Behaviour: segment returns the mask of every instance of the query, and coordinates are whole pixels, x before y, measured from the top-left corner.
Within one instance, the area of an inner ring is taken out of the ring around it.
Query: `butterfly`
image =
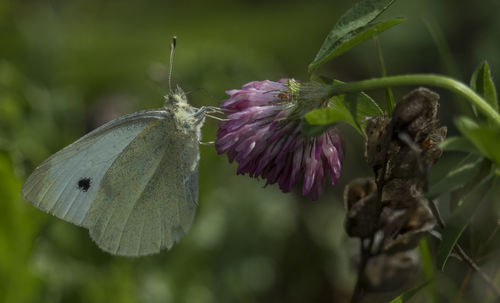
[[[142,256],[156,253],[165,248],[169,249],[190,229],[198,203],[198,181],[199,143],[206,110],[205,106],[199,109],[188,104],[186,94],[178,85],[167,94],[163,108],[141,111],[115,119],[92,131],[50,157],[38,166],[23,185],[21,193],[24,198],[38,208],[57,217],[88,229],[90,236],[102,250],[116,255],[131,256]],[[174,43],[171,55],[171,62],[173,55]]]

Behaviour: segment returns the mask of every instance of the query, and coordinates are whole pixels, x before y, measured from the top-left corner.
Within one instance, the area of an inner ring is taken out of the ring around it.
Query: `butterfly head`
[[[187,98],[185,92],[178,86],[177,86],[169,92],[165,97],[165,107],[166,107],[174,105],[187,104]]]

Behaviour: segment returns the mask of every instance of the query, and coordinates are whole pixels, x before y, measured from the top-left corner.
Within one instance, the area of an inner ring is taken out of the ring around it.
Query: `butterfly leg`
[[[195,114],[195,116],[202,115],[206,113],[210,113],[209,114],[213,113],[217,113],[222,114],[224,113],[221,108],[213,106],[202,106],[202,107],[198,109],[198,110]]]
[[[197,118],[200,124],[202,120],[203,122],[204,117],[208,117],[219,121],[228,121],[228,119],[221,118],[210,114],[214,113],[223,114],[224,114],[220,108],[212,106],[202,106],[202,107],[198,109],[198,111],[194,114],[195,118]]]
[[[215,144],[215,141],[211,141],[207,142],[198,141],[199,144],[202,145],[210,146]]]

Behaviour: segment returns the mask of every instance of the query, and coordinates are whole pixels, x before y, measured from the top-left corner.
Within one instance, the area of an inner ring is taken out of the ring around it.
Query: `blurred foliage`
[[[263,187],[263,182],[235,175],[235,167],[217,155],[212,147],[202,146],[200,177],[200,207],[191,232],[169,252],[138,259],[115,257],[102,252],[94,245],[85,230],[41,212],[20,198],[19,191],[24,179],[45,158],[100,124],[119,115],[139,109],[160,107],[167,89],[166,75],[170,38],[174,33],[179,37],[174,66],[174,81],[190,92],[189,97],[193,106],[216,105],[225,97],[224,90],[241,87],[247,81],[288,77],[307,81],[307,68],[327,34],[340,15],[352,5],[352,1],[145,1],[118,0],[32,1],[0,0],[0,302],[344,302],[349,297],[355,278],[356,241],[347,239],[343,227],[344,212],[341,197],[343,186],[353,178],[372,174],[362,159],[362,140],[352,128],[341,126],[348,153],[340,184],[328,190],[319,202],[313,202],[297,193],[283,194],[274,186]],[[446,73],[450,60],[455,63],[459,79],[466,81],[479,61],[488,60],[493,78],[500,78],[500,47],[497,36],[500,29],[499,2],[491,0],[471,5],[469,1],[424,1],[399,1],[387,11],[386,18],[404,16],[406,21],[380,37],[389,74],[424,72]],[[483,257],[480,264],[498,269],[498,234],[488,238],[497,224],[500,204],[484,201],[461,241],[474,257]],[[369,40],[335,61],[321,68],[320,72],[344,81],[358,80],[380,75],[375,45]],[[439,275],[433,283],[445,301],[451,301],[465,275],[466,268],[451,257],[447,265],[448,275]],[[443,60],[423,22],[424,18],[440,28],[453,57]],[[464,293],[463,303],[491,297],[483,284],[474,278]],[[451,118],[457,110],[448,93],[442,93],[441,123],[452,127]],[[205,141],[215,138],[216,122],[208,121],[204,129]],[[387,301],[402,291],[377,296]],[[437,242],[429,238],[430,251],[435,254]],[[408,90],[396,89],[396,100]],[[448,213],[446,201],[442,201],[443,215]],[[383,101],[383,92],[372,95]],[[426,300],[423,292],[415,297]]]

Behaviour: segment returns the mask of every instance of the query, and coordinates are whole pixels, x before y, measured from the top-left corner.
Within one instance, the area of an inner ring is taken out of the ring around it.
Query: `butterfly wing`
[[[179,130],[174,119],[167,119],[154,122],[141,132],[116,159],[102,179],[89,212],[88,221],[90,235],[100,248],[113,254],[129,256],[138,256],[156,253],[163,248],[169,248],[189,230],[197,208],[199,151],[198,136],[195,129],[184,132]]]
[[[80,226],[87,227],[87,214],[101,180],[108,169],[122,151],[148,126],[158,120],[166,119],[164,110],[148,110],[124,116],[109,122],[84,136],[72,144],[61,150],[44,161],[29,177],[23,186],[21,193],[24,199],[29,201],[37,207],[60,218]]]

